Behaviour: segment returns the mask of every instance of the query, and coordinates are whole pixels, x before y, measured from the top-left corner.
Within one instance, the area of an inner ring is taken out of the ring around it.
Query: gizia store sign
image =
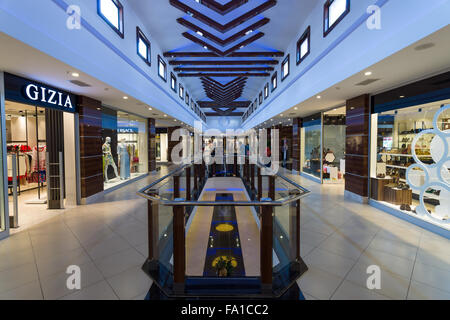
[[[5,96],[6,100],[9,100],[41,107],[56,109],[67,112],[76,112],[76,96],[67,92],[47,85],[23,78],[9,74],[5,74]]]

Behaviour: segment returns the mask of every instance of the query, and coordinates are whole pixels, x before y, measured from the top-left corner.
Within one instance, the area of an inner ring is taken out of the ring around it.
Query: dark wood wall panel
[[[102,121],[101,102],[81,95],[78,99],[79,120],[80,138],[80,167],[81,189],[81,198],[86,198],[104,190],[103,185],[102,140]]]
[[[63,163],[64,161],[64,131],[63,112],[61,111],[47,108],[45,111],[46,125],[46,142],[48,155],[46,172],[49,194],[47,195],[48,207],[50,209],[61,209],[61,194],[60,190],[61,186],[59,175],[59,155],[61,151],[63,155]]]
[[[179,127],[169,127],[168,130],[168,161],[171,162],[172,162],[172,151],[175,146],[180,142],[178,141],[171,141],[172,134],[175,130],[181,128]]]
[[[292,137],[292,157],[293,165],[292,163],[293,168],[292,169],[297,171],[300,172],[301,164],[301,153],[300,155],[301,147],[301,135],[302,119],[300,118],[295,118],[294,120],[293,118]]]
[[[148,121],[148,171],[151,172],[156,170],[156,132],[155,119],[149,118]]]
[[[347,127],[346,132],[346,164],[345,189],[363,197],[368,197],[369,145],[369,132],[370,108],[369,95],[364,95],[348,100],[346,104],[346,123]]]

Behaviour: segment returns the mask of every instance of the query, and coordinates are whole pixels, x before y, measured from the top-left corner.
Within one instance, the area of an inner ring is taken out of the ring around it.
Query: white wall
[[[249,129],[331,87],[335,84],[359,72],[436,31],[448,25],[450,13],[450,1],[446,0],[351,0],[351,11],[324,39],[323,34],[323,1],[319,1],[316,7],[305,22],[285,52],[290,54],[290,74],[282,83],[280,79],[281,71],[281,64],[277,67],[278,75],[278,87],[255,113],[250,116],[243,125],[244,129]],[[296,64],[296,43],[308,26],[311,26],[311,53],[298,67]],[[366,25],[367,17],[366,11],[369,5],[377,4],[381,6],[381,30],[369,30]]]

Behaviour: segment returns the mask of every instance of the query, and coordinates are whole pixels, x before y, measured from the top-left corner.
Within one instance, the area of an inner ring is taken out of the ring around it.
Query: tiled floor
[[[343,200],[343,186],[335,185],[322,186],[298,176],[290,176],[311,190],[312,194],[302,201],[301,236],[301,251],[309,269],[298,282],[307,299],[450,299],[450,241],[369,206]],[[152,283],[140,268],[147,254],[147,221],[146,202],[135,194],[136,190],[168,171],[164,171],[106,195],[103,202],[69,209],[35,226],[13,234],[10,238],[0,241],[0,299],[142,299]],[[66,285],[67,278],[66,269],[68,265],[79,265],[82,271],[81,290],[69,291]],[[366,288],[367,268],[371,265],[378,265],[381,270],[381,290],[370,290]]]

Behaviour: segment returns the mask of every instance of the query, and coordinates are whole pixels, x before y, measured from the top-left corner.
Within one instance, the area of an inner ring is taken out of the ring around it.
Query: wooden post
[[[268,175],[269,182],[269,186],[268,197],[272,199],[272,201],[275,201],[275,176],[271,175],[269,177]]]
[[[183,206],[173,206],[173,250],[174,290],[176,293],[180,293],[184,292],[185,272],[186,265],[185,242],[185,215]]]
[[[153,200],[147,200],[148,212],[148,260],[154,260],[158,259],[158,253],[159,231],[159,213],[158,211],[159,207],[158,203],[151,201]]]
[[[261,168],[259,167],[257,168],[258,180],[258,184],[257,188],[258,192],[258,199],[260,202],[262,197],[263,191],[263,187],[262,178],[263,178],[261,174]]]
[[[191,166],[190,166],[185,169],[186,177],[186,200],[189,201],[191,200]]]
[[[180,197],[180,177],[179,175],[175,175],[174,177],[173,175],[173,196],[174,200]]]
[[[300,261],[300,198],[299,200],[294,201],[289,204],[289,231],[290,237],[289,235],[290,245],[290,260]],[[290,192],[291,196],[293,193],[294,195],[298,193],[297,190]]]
[[[255,164],[250,164],[250,176],[251,190],[255,190]]]
[[[197,193],[198,191],[198,180],[199,176],[198,178],[199,170],[199,165],[195,164],[194,165],[194,191],[195,189]]]
[[[273,260],[272,252],[273,250],[273,215],[272,217],[273,210],[272,206],[262,206],[261,213],[261,222],[260,245],[260,256],[261,290],[264,293],[271,293],[272,291]],[[272,199],[266,198],[261,199],[269,201]]]

